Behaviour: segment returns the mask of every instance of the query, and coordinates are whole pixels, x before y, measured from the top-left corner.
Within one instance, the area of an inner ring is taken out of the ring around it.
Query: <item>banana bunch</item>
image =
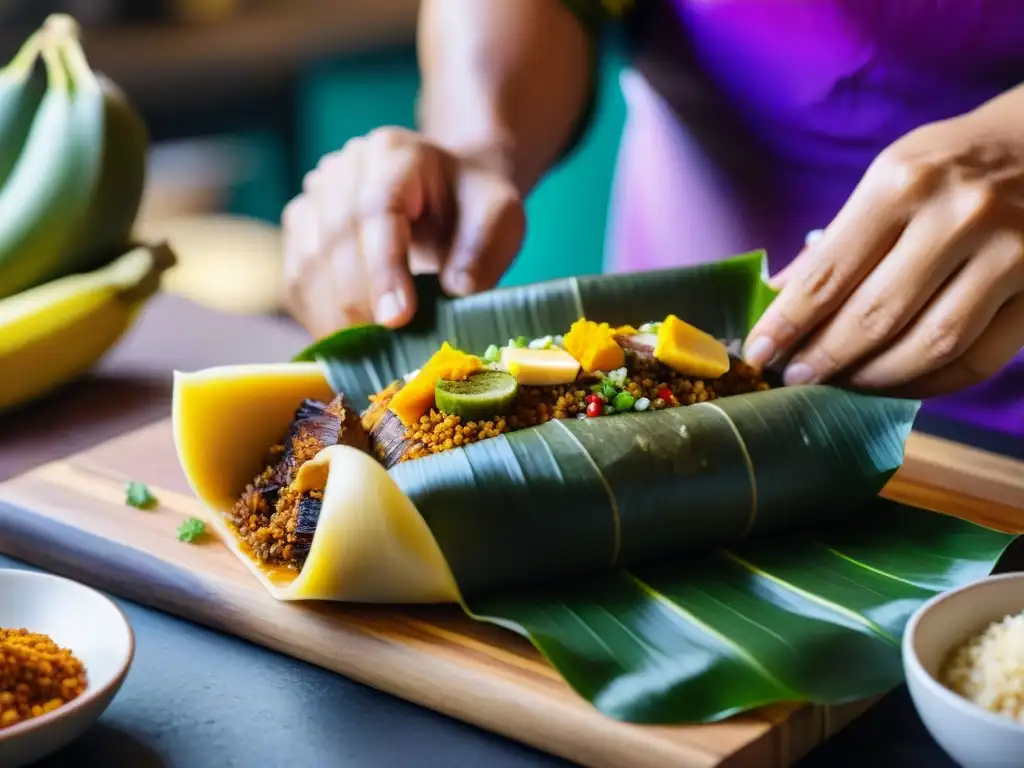
[[[131,248],[131,234],[143,193],[148,135],[142,119],[114,84],[91,70],[80,43],[77,24],[69,16],[54,13],[0,72],[0,411],[42,395],[85,371],[123,335],[141,305],[158,289],[161,274],[175,263],[173,253],[165,246]]]

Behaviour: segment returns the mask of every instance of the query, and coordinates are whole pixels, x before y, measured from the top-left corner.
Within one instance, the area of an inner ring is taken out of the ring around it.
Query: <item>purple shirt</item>
[[[917,126],[963,113],[1024,80],[1024,6],[1017,0],[639,0],[628,28],[635,45],[634,68],[622,74],[627,120],[620,148],[606,258],[612,271],[630,271],[704,262],[759,247],[767,248],[773,273],[798,254],[807,231],[828,225],[873,159],[886,146]],[[1024,437],[1024,350],[998,376],[970,390],[926,402],[925,410]]]

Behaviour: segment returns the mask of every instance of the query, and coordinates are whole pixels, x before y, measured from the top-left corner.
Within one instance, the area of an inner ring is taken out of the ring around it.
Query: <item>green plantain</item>
[[[73,81],[66,67],[68,57],[74,62],[82,54],[69,18],[50,18],[40,34],[41,53],[47,74],[47,89],[33,118],[24,146],[0,192],[0,220],[4,225],[0,232],[0,299],[54,278],[66,272],[65,256],[81,229],[100,175],[104,129],[104,95],[95,76],[79,76]]]
[[[34,76],[39,55],[40,42],[38,33],[30,37],[9,64],[0,69],[0,185],[6,181],[22,151],[43,93],[40,82]]]
[[[123,252],[128,244],[140,206],[145,182],[146,158],[149,138],[145,123],[117,85],[103,75],[96,75],[104,97],[104,138],[102,148],[100,177],[81,231],[75,238],[65,260],[66,272],[82,272],[98,268]]]

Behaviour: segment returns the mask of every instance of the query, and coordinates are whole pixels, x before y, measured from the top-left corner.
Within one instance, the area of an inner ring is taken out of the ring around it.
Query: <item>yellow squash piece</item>
[[[566,351],[579,361],[585,371],[590,374],[599,371],[607,372],[622,367],[625,363],[624,352],[613,337],[620,330],[611,328],[608,323],[598,323],[581,318],[574,323],[564,337],[563,343]]]
[[[507,347],[502,350],[502,362],[508,372],[516,378],[519,384],[529,386],[555,386],[575,382],[580,369],[580,363],[576,358],[564,350],[556,347],[545,349],[513,348]]]
[[[294,484],[300,488],[324,490],[321,512],[309,554],[300,572],[264,568],[245,551],[227,515],[245,486],[263,468],[266,450],[286,434],[295,411],[305,397],[328,401],[333,394],[318,363],[221,366],[192,373],[174,372],[173,433],[180,464],[193,491],[208,512],[207,519],[212,529],[276,599],[398,603],[458,603],[460,596],[452,574],[426,522],[380,464],[368,454],[345,445],[327,447],[303,466]]]
[[[669,315],[662,323],[658,332],[654,355],[657,360],[680,373],[702,378],[717,378],[727,373],[730,368],[730,360],[726,346],[709,334],[681,320],[674,315]]]
[[[427,413],[434,404],[435,383],[440,379],[456,381],[463,380],[484,367],[479,357],[467,354],[450,346],[447,340],[392,399],[389,407],[406,426],[411,426]]]

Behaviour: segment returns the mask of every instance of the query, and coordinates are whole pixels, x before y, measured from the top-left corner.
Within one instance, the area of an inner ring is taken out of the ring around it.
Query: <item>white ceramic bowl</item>
[[[915,706],[929,732],[946,752],[965,768],[1018,768],[1024,765],[1024,726],[1006,717],[989,712],[961,697],[938,682],[938,670],[950,651],[976,633],[1007,615],[1024,610],[1024,573],[1008,573],[983,579],[937,596],[921,606],[908,622],[902,644],[902,656],[908,687]]]
[[[134,655],[134,636],[127,619],[118,607],[103,594],[76,582],[48,574],[12,569],[0,569],[0,628],[23,628],[48,635],[59,645],[70,649],[84,664],[88,678],[88,687],[82,695],[50,713],[0,730],[0,767],[15,768],[34,762],[66,745],[84,732],[105,710],[123,683]]]

